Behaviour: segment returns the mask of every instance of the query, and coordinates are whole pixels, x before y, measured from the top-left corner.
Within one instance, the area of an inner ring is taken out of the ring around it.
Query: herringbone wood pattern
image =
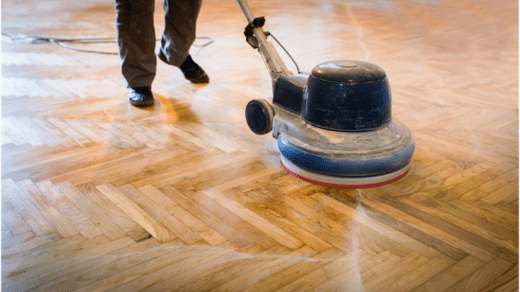
[[[205,0],[198,24],[198,34],[214,38],[212,45],[192,48],[192,56],[210,74],[211,84],[198,87],[185,80],[179,70],[160,63],[153,89],[157,101],[153,108],[139,109],[128,105],[118,56],[81,53],[50,44],[32,44],[2,36],[2,287],[4,291],[326,291],[518,291],[518,1],[417,0],[359,1],[318,0],[250,1],[255,15],[267,17],[266,28],[285,44],[305,72],[324,61],[348,59],[368,60],[383,67],[389,76],[393,97],[393,115],[410,128],[417,142],[410,173],[398,182],[378,188],[351,190],[314,186],[289,175],[281,166],[275,140],[268,136],[256,136],[247,129],[243,109],[250,99],[271,97],[270,80],[259,55],[245,43],[242,32],[246,22],[235,0]],[[112,1],[8,1],[2,2],[2,33],[57,37],[115,37],[115,13]],[[77,45],[85,49],[116,51],[115,44]],[[156,27],[158,36],[163,28],[161,3],[156,3]]]

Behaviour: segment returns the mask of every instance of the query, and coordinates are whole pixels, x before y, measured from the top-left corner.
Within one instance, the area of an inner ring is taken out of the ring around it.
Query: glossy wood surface
[[[209,39],[198,39],[190,54],[211,76],[209,85],[195,85],[184,79],[180,70],[159,62],[153,89],[156,100],[155,107],[140,109],[128,104],[118,56],[78,52],[48,43],[33,44],[18,34],[60,38],[115,37],[115,9],[112,1],[2,1],[2,34],[2,61],[2,291],[468,291],[518,291],[518,1],[417,0],[359,1],[323,0],[249,1],[254,14],[267,17],[265,29],[275,34],[307,73],[320,62],[350,59],[369,61],[383,67],[389,77],[393,98],[392,116],[411,128],[417,144],[409,174],[391,185],[366,189],[339,189],[313,185],[291,176],[282,168],[275,140],[270,135],[254,136],[245,123],[244,108],[251,99],[271,99],[271,82],[260,55],[246,44],[242,33],[247,21],[233,0],[204,0],[198,23],[198,36],[211,38],[214,42],[202,47]],[[117,51],[115,43],[101,44],[69,44],[87,50]],[[158,0],[155,17],[157,36],[163,31],[163,10]],[[277,48],[290,70],[295,70],[289,59]]]

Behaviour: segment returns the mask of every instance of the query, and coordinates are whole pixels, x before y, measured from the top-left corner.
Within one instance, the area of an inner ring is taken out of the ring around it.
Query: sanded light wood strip
[[[407,273],[395,281],[388,283],[384,286],[384,290],[389,291],[398,291],[402,292],[409,291],[413,289],[454,264],[456,261],[442,254],[436,257]]]
[[[481,289],[482,292],[499,291],[517,291],[519,287],[518,270],[518,265],[514,265],[511,269],[497,278],[491,283]]]
[[[99,229],[81,210],[77,208],[75,204],[71,201],[50,181],[43,181],[36,184],[36,185],[48,201],[63,215],[69,220],[82,235],[88,238],[93,238],[102,235],[101,231]]]
[[[80,145],[84,147],[88,146],[91,142],[64,122],[61,119],[57,118],[48,118],[47,120],[62,131],[69,136]]]
[[[271,275],[301,262],[310,257],[314,256],[317,252],[306,246],[294,251],[289,254],[272,261],[265,265],[248,273],[246,273],[231,281],[210,290],[211,291],[230,291],[242,289],[249,287]]]
[[[110,218],[104,213],[92,202],[77,188],[70,183],[65,182],[56,185],[57,188],[85,214],[89,217],[89,218],[100,230],[105,236],[111,240],[115,240],[121,238],[125,236],[125,232],[112,222]]]
[[[345,255],[335,249],[330,249],[301,262],[281,271],[274,273],[267,278],[242,291],[272,291],[278,288],[294,281],[319,268],[332,262]]]
[[[201,221],[161,192],[152,186],[149,185],[139,188],[139,191],[145,195],[178,220],[184,224],[190,229],[198,233],[204,240],[213,245],[218,245],[226,241],[226,238],[221,235]]]
[[[136,243],[130,238],[126,237],[112,242],[108,241],[105,244],[91,247],[90,249],[81,251],[73,256],[67,258],[42,267],[38,267],[14,278],[10,285],[5,286],[10,290],[27,289],[32,289],[39,287],[63,277],[67,277],[76,269],[81,268],[82,264],[85,262],[103,258],[104,255],[129,245]]]
[[[25,189],[27,195],[31,202],[41,211],[43,216],[54,226],[59,234],[63,237],[69,237],[79,233],[79,232],[68,219],[64,216],[47,200],[41,192],[31,180],[25,180],[18,183],[21,187]]]
[[[338,202],[320,193],[317,193],[312,196],[328,204],[327,208],[331,208],[340,213],[368,227],[377,232],[389,237],[393,240],[402,244],[408,248],[415,251],[420,254],[429,258],[437,256],[439,252],[416,240],[412,239],[406,235],[399,233],[393,229],[377,221],[375,221],[366,215],[360,212],[346,208]]]
[[[258,185],[262,185],[275,178],[279,177],[285,170],[278,166],[266,168],[244,177],[241,177],[235,180],[225,183],[220,184],[214,188],[220,191],[225,191],[232,188],[238,187],[240,191],[244,192],[248,191]]]
[[[27,197],[25,193],[18,187],[14,181],[8,179],[6,180],[2,180],[2,198],[7,200],[17,211],[25,220],[29,225],[36,235],[40,236],[49,234],[55,232],[54,228],[42,214],[41,211],[36,208]]]
[[[2,217],[2,224],[6,224],[12,234],[13,235],[17,235],[26,233],[32,231],[31,227],[27,223],[23,217],[18,213],[8,200],[3,197],[1,204],[1,208],[3,216]]]
[[[443,231],[418,219],[403,212],[381,203],[374,199],[369,198],[363,201],[364,204],[372,206],[378,210],[395,218],[400,218],[400,221],[404,222],[438,239],[442,239],[443,242],[448,243],[454,247],[484,261],[488,261],[494,258],[493,254],[482,249],[474,246],[459,238]],[[445,250],[438,250],[441,252],[447,254]],[[459,252],[459,256],[464,255]]]
[[[356,232],[351,227],[350,232],[346,231],[346,227],[340,223],[325,216],[320,216],[315,211],[298,200],[293,199],[290,193],[282,194],[275,192],[268,192],[250,191],[245,194],[254,200],[251,202],[259,207],[254,209],[263,208],[275,210],[277,213],[264,215],[267,219],[281,220],[280,224],[293,228],[296,224],[298,229],[303,229],[314,235],[309,238],[303,236],[302,240],[311,242],[315,235],[320,240],[327,242],[324,246],[320,241],[315,242],[319,250],[327,246],[333,246],[345,252],[350,252],[359,247],[348,238]],[[272,196],[275,195],[277,199],[273,201]],[[266,213],[264,211],[259,214]]]
[[[26,251],[31,250],[45,244],[53,242],[62,239],[61,235],[56,233],[52,233],[40,236],[36,236],[34,233],[30,232],[28,233],[9,238],[5,241],[6,242],[2,241],[2,256],[7,256],[22,253]],[[24,238],[21,240],[17,240],[21,238],[20,237]]]
[[[410,254],[392,265],[379,266],[369,270],[362,274],[362,280],[364,289],[371,291],[381,291],[386,290],[387,284],[392,283],[395,278],[399,278],[406,275],[416,268],[425,263],[428,262],[428,259],[419,255],[415,254]]]
[[[455,284],[481,267],[486,263],[481,261],[470,256],[468,257],[445,270],[435,276],[412,291],[417,292],[427,291],[430,292],[444,291],[451,286]]]
[[[206,276],[181,287],[178,288],[178,291],[207,291],[214,287],[216,287],[228,282],[244,274],[262,267],[271,261],[275,260],[290,253],[290,250],[284,247],[280,246],[273,247],[266,250],[255,244],[251,244],[237,250],[237,252],[242,252],[242,257],[240,259],[233,261],[227,261],[201,273],[204,275],[208,272]]]
[[[215,250],[210,254],[204,252],[194,257],[182,259],[177,265],[170,265],[152,272],[145,277],[141,277],[117,287],[112,291],[126,291],[129,289],[141,289],[146,288],[153,284],[190,270],[204,264],[220,258],[224,258],[233,253],[234,250],[227,241],[221,248],[217,247],[209,247]]]
[[[163,209],[163,206],[157,204],[151,200],[131,185],[126,185],[116,188],[141,208],[174,234],[175,236],[180,238],[184,242],[188,244],[192,244],[203,239],[195,232],[190,229],[184,224],[171,215]]]
[[[409,210],[422,218],[426,218],[430,217],[435,220],[437,228],[441,228],[447,232],[460,237],[466,238],[466,240],[471,240],[480,247],[488,250],[497,254],[502,254],[507,258],[516,258],[518,254],[518,241],[515,245],[515,239],[509,239],[499,236],[493,234],[484,229],[478,227],[471,223],[451,215],[424,205],[403,199],[403,203],[407,204],[414,208]],[[419,209],[419,212],[414,211]]]
[[[138,243],[127,245],[104,254],[102,257],[95,257],[78,266],[73,267],[68,272],[71,276],[88,274],[92,271],[97,270],[115,261],[120,260],[124,261],[135,256],[136,255],[151,249],[152,250],[162,246],[157,240],[151,238],[151,239],[142,241]],[[67,277],[70,278],[66,280],[62,279],[58,279],[58,281],[51,281],[42,286],[42,289],[48,290],[59,291],[68,289],[73,290],[82,286],[81,278],[77,281],[72,277]]]
[[[2,135],[6,136],[10,139],[12,143],[18,146],[21,145],[29,143],[28,141],[23,135],[19,129],[18,130],[14,123],[15,122],[15,118],[11,116],[9,117],[2,117]]]
[[[46,131],[48,132],[54,137],[62,144],[67,147],[73,146],[78,144],[73,140],[60,129],[46,119],[42,117],[36,117],[32,119],[36,123]]]
[[[145,275],[162,269],[166,269],[171,265],[177,263],[185,263],[189,258],[206,257],[215,253],[215,248],[213,247],[208,248],[207,246],[187,246],[183,248],[181,247],[172,252],[164,254],[160,256],[152,261],[145,261],[142,265],[130,268],[121,273],[114,276],[110,279],[104,280],[89,287],[79,290],[82,291],[105,291],[114,287],[121,285],[139,278]],[[228,254],[225,250],[221,250],[224,254]],[[101,287],[97,289],[90,289],[94,287]],[[250,248],[248,245],[244,248]]]
[[[2,258],[2,273],[6,278],[16,276],[24,273],[28,271],[30,267],[34,267],[38,265],[45,265],[71,255],[72,253],[77,251],[76,247],[80,246],[83,242],[88,241],[82,235],[78,234],[73,236],[50,242],[20,253],[9,255],[4,255]]]
[[[117,189],[113,185],[104,184],[106,185],[97,186],[97,189],[101,192],[129,216],[133,219],[146,230],[155,238],[160,242],[167,242],[176,238],[172,233],[156,220],[142,209],[135,203],[123,194]]]
[[[269,209],[263,204],[255,201],[241,192],[234,190],[230,190],[221,193],[223,194],[232,200],[242,205],[251,211],[265,219],[275,226],[281,226],[280,228],[292,236],[300,240],[304,244],[320,252],[330,249],[332,245],[315,235],[314,232],[310,232],[301,227],[299,220],[292,221],[288,218],[280,214],[282,210],[284,210],[283,206],[277,209]]]
[[[201,276],[201,274],[205,274],[221,267],[227,263],[232,262],[236,262],[242,260],[251,256],[251,253],[249,251],[250,246],[246,246],[243,248],[235,251],[229,254],[224,254],[223,256],[202,264],[191,269],[189,269],[166,279],[153,285],[147,287],[146,290],[151,291],[158,291],[172,289],[176,291],[185,283],[192,282]],[[247,254],[242,254],[243,250],[249,253]]]
[[[63,121],[81,135],[90,140],[91,142],[96,143],[107,143],[107,141],[98,135],[87,127],[82,123],[79,121],[70,119],[70,120]]]
[[[106,258],[94,264],[98,267],[93,270],[87,265],[89,277],[81,277],[82,273],[75,273],[76,276],[68,279],[62,282],[58,282],[52,289],[56,290],[67,289],[72,289],[75,291],[93,291],[98,287],[102,286],[107,281],[119,277],[124,279],[124,273],[131,267],[137,267],[148,262],[152,262],[157,258],[165,254],[173,254],[173,252],[179,252],[184,244],[178,239],[172,241],[164,244],[160,244],[153,237],[122,249],[117,250],[105,256]]]
[[[509,270],[514,264],[498,258],[488,263],[478,270],[446,291],[452,292],[457,291],[462,291],[475,292],[480,291],[485,285]]]
[[[197,123],[188,123],[186,128],[209,140],[208,143],[209,143],[227,153],[235,152],[237,149],[234,147],[232,142],[228,140],[228,138],[219,134],[209,130],[201,124]]]
[[[384,262],[390,262],[400,258],[388,252],[372,257],[368,256],[359,250],[341,257],[336,260],[286,285],[275,290],[276,291],[315,291],[317,287],[327,282],[327,277],[333,278],[339,275],[343,275],[354,269],[363,262],[365,265],[369,263],[374,264],[380,264]],[[361,283],[353,281],[351,282],[359,287]],[[359,275],[359,271],[356,271]]]
[[[499,203],[499,202],[504,200],[509,202],[518,199],[518,187],[519,183],[518,179],[516,179],[511,182],[480,199],[482,201],[489,204],[494,204]]]
[[[195,215],[209,226],[217,231],[238,247],[254,242],[266,248],[269,248],[279,243],[275,240],[243,219],[216,202],[207,196],[194,189],[183,189],[181,192],[173,187],[168,187],[161,190],[168,196],[184,208]]]
[[[302,242],[281,229],[245,207],[215,189],[210,189],[203,191],[203,193],[242,218],[251,224],[264,232],[282,244],[292,249],[296,249],[302,246]]]
[[[21,117],[17,120],[19,120],[22,126],[23,131],[29,135],[33,137],[38,137],[41,142],[39,143],[43,144],[44,143],[49,146],[52,146],[60,144],[60,142],[46,131],[42,128],[30,118],[26,116],[22,117]]]
[[[95,203],[95,207],[99,208],[109,219],[105,224],[115,224],[114,229],[120,228],[129,236],[135,240],[139,241],[150,236],[150,235],[145,229],[140,226],[108,198],[99,191],[93,184],[88,183],[76,186],[81,193],[92,202]]]

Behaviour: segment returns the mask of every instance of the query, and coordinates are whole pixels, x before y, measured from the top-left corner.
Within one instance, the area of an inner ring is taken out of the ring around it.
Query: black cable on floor
[[[65,44],[66,43],[80,43],[84,44],[101,43],[117,43],[117,39],[115,38],[54,38],[38,36],[22,35],[13,36],[6,33],[2,33],[2,35],[7,37],[14,41],[20,41],[24,40],[29,42],[33,44],[48,43],[53,43],[61,46],[65,48],[77,51],[89,53],[103,54],[110,55],[119,55],[119,52],[109,52],[94,50],[88,50],[79,48]],[[201,45],[192,45],[195,47],[204,47],[214,42],[213,38],[209,37],[198,37],[195,39],[207,39],[208,41]],[[159,41],[160,39],[155,40]]]

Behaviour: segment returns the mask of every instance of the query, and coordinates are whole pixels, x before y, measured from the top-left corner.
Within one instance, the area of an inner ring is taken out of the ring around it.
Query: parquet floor
[[[312,185],[289,175],[281,166],[275,140],[268,136],[256,136],[247,129],[243,110],[250,99],[271,98],[270,79],[260,56],[245,43],[242,33],[246,23],[237,3],[231,0],[205,0],[198,22],[198,35],[212,38],[215,42],[200,48],[208,39],[198,39],[191,55],[210,74],[211,84],[199,87],[186,81],[178,69],[160,63],[153,89],[157,101],[153,108],[139,109],[128,104],[118,56],[77,52],[49,43],[32,44],[18,34],[62,38],[115,37],[114,2],[106,0],[82,1],[2,1],[2,32],[12,36],[2,36],[2,254],[2,291],[476,291],[518,291],[518,1],[418,0],[324,0],[249,1],[256,15],[267,17],[266,29],[274,34],[307,72],[321,62],[346,59],[368,60],[386,69],[393,93],[393,116],[408,126],[417,141],[410,174],[392,185],[368,189],[338,189]],[[84,49],[116,52],[115,43],[75,45]],[[157,0],[156,21],[157,36],[163,29],[161,2]]]

